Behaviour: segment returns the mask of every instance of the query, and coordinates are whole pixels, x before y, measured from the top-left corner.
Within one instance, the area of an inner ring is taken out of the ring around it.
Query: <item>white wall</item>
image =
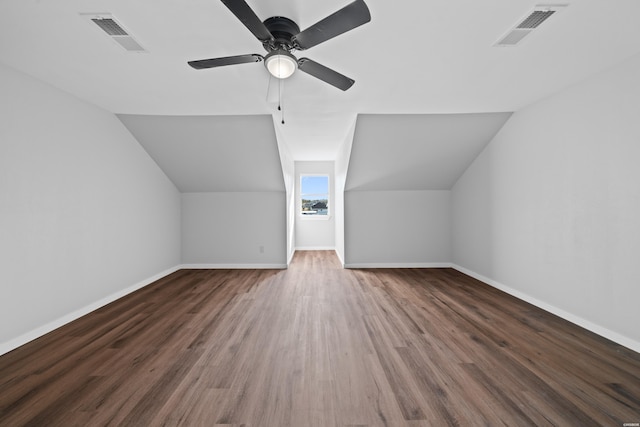
[[[204,267],[235,268],[285,268],[287,263],[286,240],[286,192],[220,192],[216,193],[182,193],[182,260],[184,264]]]
[[[309,249],[322,249],[326,250],[335,248],[335,194],[334,161],[295,161],[296,184],[295,199],[296,206],[295,235],[296,249],[302,250]],[[300,215],[299,211],[300,189],[300,178],[302,174],[325,174],[329,176],[330,189],[329,212],[328,218],[321,218],[317,217],[309,218]]]
[[[347,267],[415,267],[444,266],[451,261],[451,251],[450,192],[445,190],[423,191],[345,191],[345,262]]]
[[[638,303],[640,297],[640,166],[640,85],[640,54],[625,63],[515,113],[490,144],[453,187],[453,261],[463,268],[590,329],[640,351],[640,331],[638,317]]]
[[[343,266],[345,258],[345,218],[344,195],[351,152],[356,124],[356,119],[354,118],[353,122],[343,142],[338,151],[334,166],[335,170],[335,195],[334,199],[335,227],[335,251]]]
[[[112,298],[180,264],[180,195],[175,187],[114,115],[91,105],[25,75],[0,65],[0,199],[0,354],[61,325]]]
[[[286,196],[286,241],[287,265],[289,265],[295,252],[295,221],[296,217],[295,202],[295,163],[286,143],[285,144],[281,129],[276,123],[278,119],[274,116],[274,127],[277,138],[276,139],[282,167],[282,172]]]

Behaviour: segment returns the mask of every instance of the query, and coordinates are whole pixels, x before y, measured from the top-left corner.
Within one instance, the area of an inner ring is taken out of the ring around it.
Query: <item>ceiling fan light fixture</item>
[[[265,65],[271,75],[277,78],[285,79],[291,76],[296,70],[298,66],[296,58],[290,53],[284,50],[275,50],[266,55],[265,60]]]

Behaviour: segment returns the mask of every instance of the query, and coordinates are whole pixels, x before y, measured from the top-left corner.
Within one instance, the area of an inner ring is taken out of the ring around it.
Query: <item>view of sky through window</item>
[[[329,205],[329,177],[325,175],[303,175],[301,178],[301,185],[300,189],[301,199],[301,213],[304,215],[328,215]]]

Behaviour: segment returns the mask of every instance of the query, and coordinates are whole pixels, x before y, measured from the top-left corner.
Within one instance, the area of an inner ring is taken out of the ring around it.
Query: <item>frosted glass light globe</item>
[[[285,51],[274,51],[267,55],[265,59],[265,65],[268,70],[274,77],[282,79],[290,77],[297,69],[297,61],[291,54]]]

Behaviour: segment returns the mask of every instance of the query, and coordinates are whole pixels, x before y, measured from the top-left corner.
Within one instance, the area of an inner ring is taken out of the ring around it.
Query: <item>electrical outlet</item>
[[[264,246],[260,245],[262,246],[259,246],[259,253],[264,253]]]

